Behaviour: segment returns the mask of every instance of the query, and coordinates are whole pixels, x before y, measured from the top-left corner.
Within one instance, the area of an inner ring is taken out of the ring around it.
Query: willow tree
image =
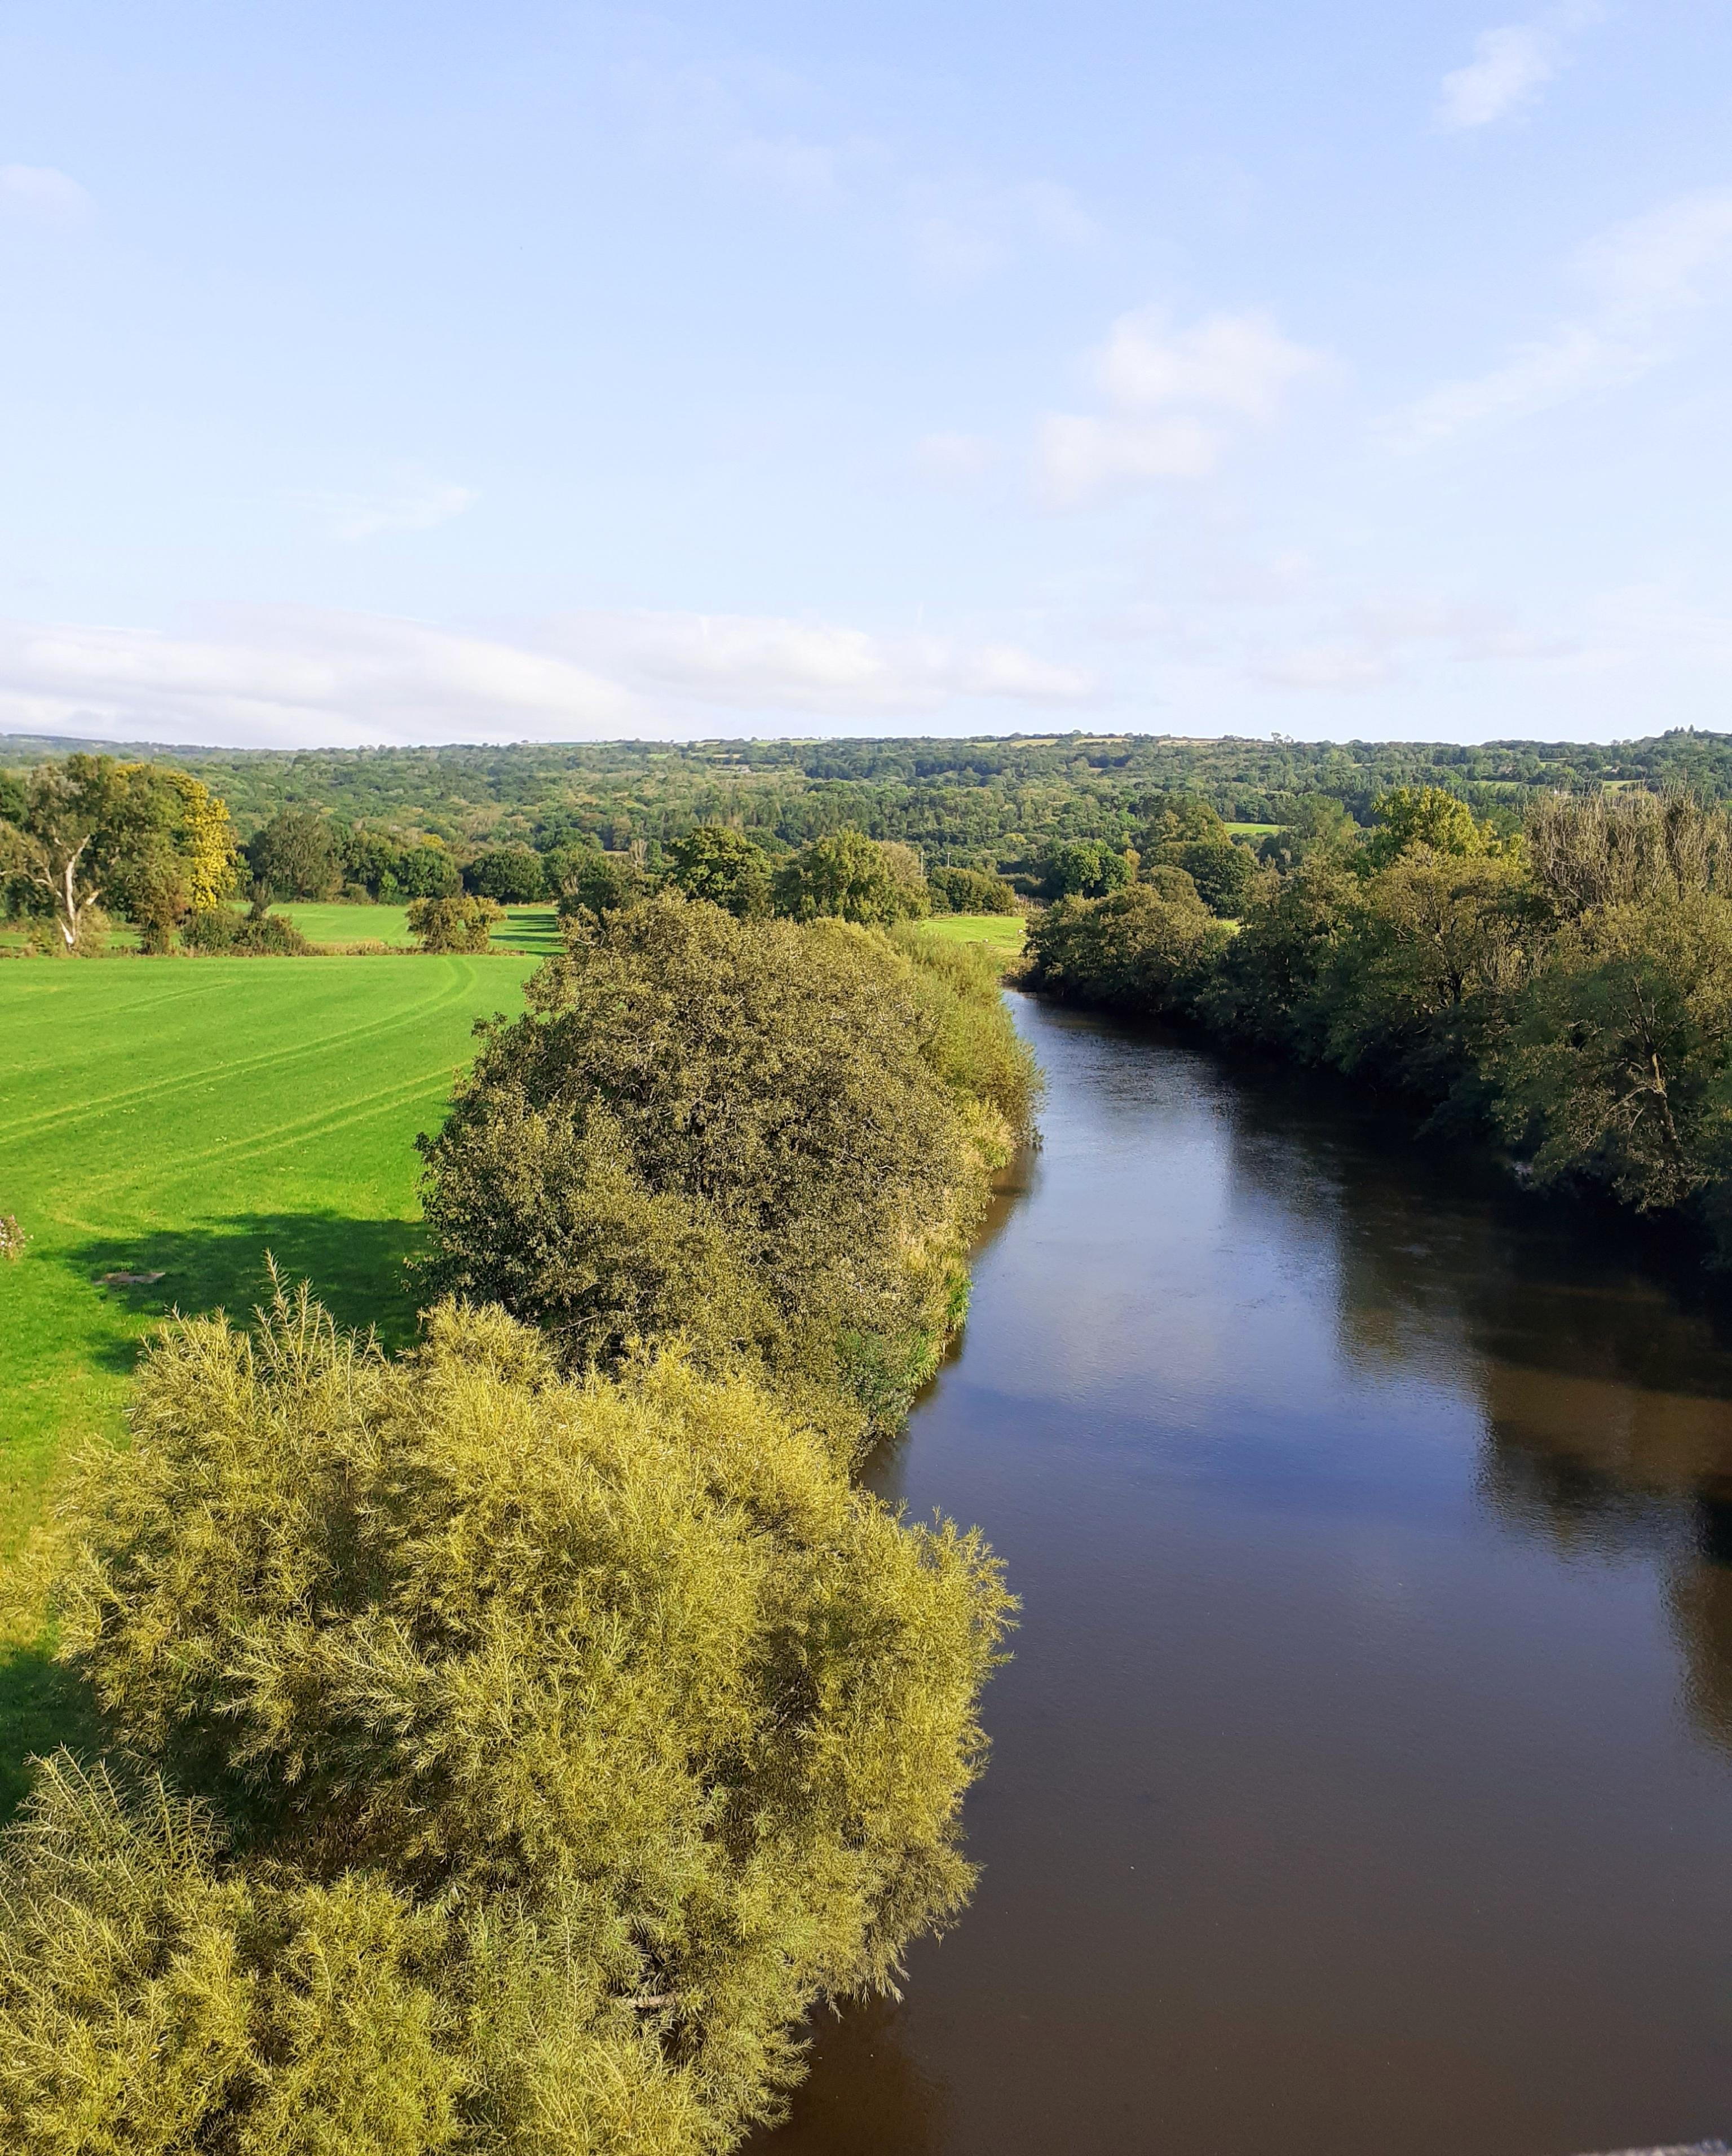
[[[540,1337],[497,1312],[436,1309],[417,1351],[395,1363],[344,1335],[307,1298],[278,1304],[252,1338],[218,1319],[166,1327],[144,1361],[128,1447],[93,1464],[70,1522],[80,1551],[61,1599],[62,1652],[91,1682],[117,1743],[110,1762],[49,1763],[0,1876],[0,2143],[26,2156],[96,2149],[178,2156],[416,2156],[435,2149],[531,2156],[708,2156],[769,2116],[799,2068],[799,2022],[818,2000],[893,1985],[907,1941],[945,1923],[969,1888],[956,1815],[983,1753],[975,1705],[1009,1614],[995,1563],[974,1537],[908,1525],[850,1483],[830,1438],[749,1377],[711,1379],[668,1358],[612,1381],[563,1378]]]

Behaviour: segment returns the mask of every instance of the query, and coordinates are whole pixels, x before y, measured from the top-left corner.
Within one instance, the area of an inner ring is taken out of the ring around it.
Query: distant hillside
[[[320,807],[345,821],[468,845],[519,839],[543,848],[584,834],[615,850],[640,839],[654,845],[698,821],[731,821],[785,845],[844,824],[921,845],[936,860],[1010,860],[1056,837],[1128,838],[1140,799],[1164,789],[1198,794],[1231,822],[1280,823],[1303,793],[1329,793],[1365,820],[1376,798],[1395,784],[1427,783],[1448,786],[1483,813],[1514,823],[1532,788],[1685,783],[1709,798],[1732,797],[1732,736],[1676,730],[1618,745],[1511,741],[1476,745],[1071,734],[982,738],[573,744],[255,752],[0,737],[0,767],[15,768],[82,747],[176,762],[196,771],[225,797],[244,836],[285,805]]]

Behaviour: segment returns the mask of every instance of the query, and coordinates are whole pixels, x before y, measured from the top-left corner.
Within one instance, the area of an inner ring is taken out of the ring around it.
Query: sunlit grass
[[[415,1133],[437,1122],[479,1016],[520,1007],[527,955],[470,957],[182,958],[107,962],[39,960],[0,964],[0,1211],[15,1214],[28,1241],[19,1263],[0,1263],[0,1568],[14,1562],[38,1519],[54,1467],[80,1440],[115,1435],[140,1336],[168,1310],[249,1309],[263,1291],[267,1250],[293,1275],[308,1275],[339,1316],[402,1339],[413,1327],[416,1298],[403,1262],[417,1235]],[[42,1653],[40,1615],[27,1609],[0,1620],[0,1809],[17,1794],[21,1757],[59,1738],[69,1697]],[[119,1273],[161,1278],[105,1281]]]

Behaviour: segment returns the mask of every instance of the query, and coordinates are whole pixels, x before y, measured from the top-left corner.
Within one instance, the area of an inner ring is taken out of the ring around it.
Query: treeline
[[[1123,1011],[1183,1016],[1218,1034],[1398,1089],[1426,1104],[1436,1126],[1495,1132],[1537,1183],[1598,1183],[1642,1212],[1688,1211],[1732,1251],[1732,832],[1725,810],[1682,792],[1543,796],[1519,833],[1504,838],[1442,789],[1416,788],[1386,796],[1369,838],[1326,827],[1282,834],[1231,925],[1214,918],[1181,869],[1161,866],[1108,896],[1061,901],[1031,927],[1025,978],[1044,992]]]
[[[1681,730],[1612,746],[1516,741],[1471,746],[1072,735],[984,740],[560,745],[296,752],[149,751],[150,760],[191,772],[229,803],[242,838],[249,840],[283,810],[310,810],[406,853],[434,840],[460,864],[485,850],[521,846],[543,856],[576,842],[619,855],[641,845],[655,855],[696,824],[718,824],[748,831],[774,854],[845,827],[918,849],[929,864],[970,865],[1010,875],[1030,874],[1051,844],[1077,839],[1129,844],[1145,797],[1176,792],[1208,803],[1228,823],[1286,824],[1305,798],[1327,794],[1367,827],[1381,796],[1398,786],[1433,784],[1456,793],[1483,817],[1514,829],[1537,790],[1683,785],[1709,802],[1732,794],[1732,737]],[[378,896],[441,895],[356,847],[338,875]],[[65,743],[17,742],[0,760],[18,766],[64,756]]]
[[[0,2141],[30,2156],[80,2148],[247,2156],[714,2156],[771,2117],[802,2069],[801,2021],[818,2002],[894,1984],[908,1940],[949,1922],[969,1892],[958,1809],[984,1756],[976,1704],[1011,1614],[998,1566],[975,1535],[905,1522],[849,1472],[934,1367],[966,1304],[965,1254],[993,1173],[1027,1127],[1035,1079],[980,956],[844,922],[743,916],[672,890],[569,927],[566,952],[534,977],[525,1015],[493,1024],[441,1129],[424,1137],[428,1313],[417,1348],[393,1361],[284,1293],[250,1335],[219,1317],[164,1327],[143,1360],[126,1448],[93,1457],[67,1505],[59,1652],[92,1687],[110,1741],[100,1759],[48,1761],[0,1869]]]

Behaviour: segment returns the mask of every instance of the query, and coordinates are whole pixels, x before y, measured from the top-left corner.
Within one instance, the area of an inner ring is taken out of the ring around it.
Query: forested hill
[[[1010,855],[1061,838],[1127,838],[1139,798],[1166,789],[1200,796],[1230,822],[1282,823],[1304,794],[1333,793],[1365,822],[1376,798],[1397,784],[1438,783],[1464,797],[1479,813],[1514,823],[1533,788],[1686,783],[1706,799],[1732,798],[1732,736],[1678,730],[1611,746],[1514,741],[1475,745],[1068,734],[992,738],[571,744],[244,752],[0,737],[0,768],[18,768],[80,746],[174,762],[195,771],[227,801],[244,837],[285,806],[320,807],[342,820],[465,844],[524,839],[541,849],[588,836],[611,850],[671,837],[696,822],[729,821],[791,845],[847,824],[879,838],[907,839],[943,858]]]

